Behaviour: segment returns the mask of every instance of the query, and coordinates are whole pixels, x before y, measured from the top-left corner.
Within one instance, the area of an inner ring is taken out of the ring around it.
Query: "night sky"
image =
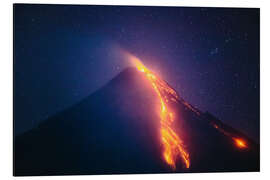
[[[235,8],[205,8],[163,7],[95,6],[35,5],[24,5],[16,4],[14,8],[14,70],[15,134],[19,134],[33,127],[50,116],[78,102],[104,85],[129,65],[120,48],[140,58],[147,67],[155,72],[179,92],[180,96],[193,105],[203,111],[208,111],[224,122],[246,133],[258,142],[259,134],[259,9]]]

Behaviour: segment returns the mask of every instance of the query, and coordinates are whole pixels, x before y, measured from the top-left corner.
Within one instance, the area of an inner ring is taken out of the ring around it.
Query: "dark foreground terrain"
[[[187,172],[221,172],[244,171],[259,171],[259,145],[240,132],[224,124],[209,113],[196,114],[181,101],[174,105],[177,119],[175,124],[190,156],[190,168],[185,169],[180,159],[175,170],[174,170],[165,163],[162,156],[162,146],[159,135],[159,126],[158,101],[154,92],[144,75],[133,68],[128,68],[112,80],[108,84],[79,103],[51,117],[32,130],[14,138],[14,176],[41,175],[68,175],[93,174],[150,173]],[[233,140],[237,137],[244,139],[246,148],[239,148]]]

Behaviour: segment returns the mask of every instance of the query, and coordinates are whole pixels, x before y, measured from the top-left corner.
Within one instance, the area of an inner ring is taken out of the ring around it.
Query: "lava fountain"
[[[174,130],[172,123],[174,122],[174,111],[166,104],[171,100],[175,100],[175,101],[179,99],[177,93],[164,81],[157,76],[143,65],[142,62],[135,57],[130,58],[140,72],[144,73],[147,78],[151,84],[159,99],[160,103],[160,132],[161,140],[163,147],[163,157],[166,163],[171,166],[175,171],[176,167],[176,161],[181,158],[186,168],[190,168],[190,161],[189,154],[185,148],[182,140]],[[169,99],[167,95],[169,94],[171,98]]]

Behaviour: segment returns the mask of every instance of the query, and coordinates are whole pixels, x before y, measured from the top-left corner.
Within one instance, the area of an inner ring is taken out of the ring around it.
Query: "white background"
[[[178,6],[232,7],[257,7],[261,8],[261,64],[260,63],[261,71],[261,120],[261,172],[251,173],[206,173],[184,174],[170,174],[140,175],[110,175],[88,176],[62,176],[40,177],[20,177],[19,179],[52,179],[98,179],[118,179],[122,180],[127,179],[179,179],[181,178],[189,180],[202,179],[216,179],[220,180],[237,179],[245,180],[262,179],[270,179],[270,123],[270,118],[268,112],[270,112],[270,105],[267,103],[270,102],[270,57],[269,59],[270,48],[269,44],[270,40],[270,2],[266,0],[192,0],[128,0],[48,0],[24,1],[2,0],[0,2],[0,19],[0,46],[1,44],[0,53],[0,123],[0,179],[17,179],[12,176],[13,161],[12,154],[13,150],[12,143],[13,138],[12,134],[13,116],[12,118],[13,109],[12,105],[13,101],[13,68],[13,14],[13,3],[38,3],[71,4],[100,4],[123,5],[155,5]]]

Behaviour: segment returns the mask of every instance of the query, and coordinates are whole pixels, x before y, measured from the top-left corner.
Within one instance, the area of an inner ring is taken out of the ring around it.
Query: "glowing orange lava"
[[[163,157],[167,164],[169,164],[174,170],[176,167],[176,162],[179,157],[183,160],[184,163],[186,168],[190,168],[190,163],[189,154],[184,147],[182,140],[180,138],[173,129],[172,124],[174,120],[174,116],[172,110],[168,107],[166,103],[168,103],[169,100],[166,94],[170,95],[174,101],[179,100],[177,94],[173,89],[169,87],[167,83],[159,78],[152,72],[143,65],[137,58],[133,57],[132,60],[138,70],[144,73],[151,84],[157,95],[158,95],[161,107],[160,114],[160,121],[161,127],[160,131],[161,137],[161,141],[163,145],[164,148],[163,153]]]
[[[233,138],[235,142],[236,145],[240,148],[247,148],[246,142],[243,140],[239,138]]]
[[[245,149],[249,147],[248,146],[246,142],[243,138],[240,138],[234,135],[234,134],[227,131],[221,127],[214,123],[212,123],[212,126],[220,132],[224,134],[226,136],[230,137],[234,142],[237,147],[241,149]]]

